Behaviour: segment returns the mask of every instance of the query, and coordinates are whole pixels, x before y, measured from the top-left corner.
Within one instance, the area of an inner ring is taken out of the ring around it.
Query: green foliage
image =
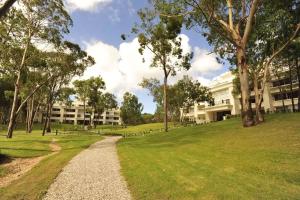
[[[134,33],[138,34],[138,39],[141,47],[140,47],[139,51],[142,55],[146,49],[150,50],[153,54],[153,59],[151,65],[153,67],[158,67],[163,69],[166,77],[170,74],[172,75],[176,75],[176,70],[182,68],[187,70],[191,67],[189,62],[193,55],[190,53],[184,53],[181,47],[181,39],[178,35],[180,34],[182,26],[182,18],[175,18],[161,17],[157,18],[156,13],[156,9],[170,10],[173,7],[165,5],[162,9],[162,7],[156,7],[152,10],[147,8],[143,9],[138,12],[141,21],[140,25],[136,25],[133,29]]]
[[[180,108],[188,109],[196,103],[205,102],[213,103],[213,99],[211,93],[207,87],[201,85],[197,80],[193,81],[190,77],[184,76],[183,78],[173,85],[169,86],[168,89],[169,96],[168,100],[169,108],[169,113],[173,120],[178,121],[180,120]],[[160,81],[152,78],[153,79],[144,79],[140,85],[144,88],[148,89],[153,97],[153,101],[157,103],[157,109],[156,116],[158,119],[162,118],[158,113],[163,111],[159,108],[161,108],[163,104],[163,85],[161,85]]]
[[[140,103],[139,102],[137,96],[128,92],[126,92],[123,97],[123,100],[121,108],[120,107],[121,113],[121,117],[123,121],[124,124],[138,124],[142,123],[142,117],[141,113],[143,109],[143,105]]]
[[[197,80],[193,81],[190,77],[186,76],[184,76],[184,77],[171,87],[171,89],[173,92],[172,96],[170,99],[170,104],[173,108],[174,111],[178,113],[178,108],[188,109],[196,103],[205,102],[212,104],[213,102],[212,94],[211,93],[207,87],[201,85]]]

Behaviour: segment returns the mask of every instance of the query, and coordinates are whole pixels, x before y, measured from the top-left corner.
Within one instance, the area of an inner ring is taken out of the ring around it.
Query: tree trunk
[[[83,121],[83,126],[85,126],[85,119],[86,105],[86,101],[84,99],[84,111],[83,116],[84,114],[83,118],[84,116]]]
[[[42,135],[44,136],[46,132],[47,129],[47,133],[48,132],[50,117],[51,101],[52,97],[49,97],[47,104],[46,116],[43,129]]]
[[[291,64],[289,61],[289,71],[290,85],[289,83],[290,87],[291,98],[292,104],[292,112],[295,112],[295,106],[293,94],[293,90],[292,75],[292,70],[290,64]]]
[[[22,68],[23,68],[25,64],[25,60],[27,53],[29,45],[31,38],[31,31],[29,31],[29,35],[28,36],[26,45],[24,49],[21,62],[19,67],[15,84],[14,96],[11,109],[10,116],[7,133],[7,138],[12,138],[14,126],[15,126],[17,115],[18,114],[17,111],[17,103],[19,95],[20,86],[21,74]]]
[[[31,133],[32,129],[32,126],[34,118],[36,108],[34,108],[34,102],[35,100],[34,95],[29,99],[31,100],[27,101],[27,111],[26,126],[26,131],[27,133]]]
[[[282,101],[283,112],[286,112],[286,109],[284,99],[284,95],[283,90],[280,85],[279,89]]]
[[[300,112],[300,68],[297,56],[295,60],[296,62],[297,75],[298,81],[298,112]]]
[[[255,117],[256,124],[262,123],[264,121],[264,117],[261,111],[262,98],[262,94],[260,92],[258,87],[259,87],[258,79],[257,74],[253,74],[254,91],[255,93],[255,110],[256,114]]]
[[[249,127],[255,125],[253,118],[253,114],[250,106],[249,105],[250,96],[248,74],[248,67],[245,58],[245,52],[243,48],[238,47],[237,52],[237,66],[238,66],[241,91],[242,107],[241,113],[243,126],[245,127]]]
[[[47,130],[46,128],[47,132],[47,133],[51,133],[51,117],[53,104],[51,100],[50,104],[49,109],[50,107],[49,112],[49,113],[47,125]]]
[[[38,103],[37,107],[34,109],[33,114],[31,117],[30,123],[29,126],[29,133],[31,133],[33,129],[34,117],[35,119],[36,114],[40,108],[40,103]]]
[[[12,108],[11,109],[9,121],[7,133],[7,138],[12,138],[13,130],[16,122],[16,117],[17,104],[19,93],[20,81],[21,75],[21,71],[19,71],[17,75],[17,79],[15,85],[14,96],[12,104]]]
[[[162,98],[164,98],[163,102],[164,100],[164,128],[165,132],[168,132],[168,102],[167,102],[168,100],[167,89],[168,91],[167,86],[167,77],[165,74],[164,81],[164,97]]]

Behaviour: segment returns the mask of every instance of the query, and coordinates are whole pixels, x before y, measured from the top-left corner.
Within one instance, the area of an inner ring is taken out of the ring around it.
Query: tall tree
[[[79,45],[70,42],[66,41],[60,47],[58,52],[53,52],[47,53],[47,65],[49,69],[48,73],[50,78],[52,77],[50,81],[48,81],[47,88],[48,93],[47,98],[47,105],[46,118],[43,131],[43,136],[47,128],[47,132],[51,132],[50,124],[51,120],[50,120],[52,108],[54,103],[57,99],[61,91],[61,88],[69,84],[73,77],[82,75],[86,67],[92,66],[94,63],[94,59],[86,54],[87,53],[80,48]]]
[[[21,79],[25,72],[31,69],[28,64],[30,57],[36,53],[33,43],[37,40],[56,45],[59,45],[63,33],[69,33],[68,29],[72,22],[70,17],[64,7],[63,0],[37,0],[35,1],[21,1],[21,9],[19,10],[14,9],[17,14],[13,17],[17,17],[17,26],[12,30],[8,28],[7,30],[9,40],[4,41],[1,45],[7,49],[12,49],[4,55],[8,55],[6,59],[6,64],[10,62],[10,65],[13,66],[11,70],[15,75],[15,85],[14,96],[11,109],[7,135],[8,139],[12,137],[13,129],[18,112],[26,102],[41,86],[41,84],[37,85],[23,102],[18,107],[17,103],[19,98],[20,88],[22,85]]]
[[[138,34],[138,40],[140,44],[139,52],[143,54],[146,49],[151,51],[153,53],[153,57],[151,67],[156,67],[161,68],[163,72],[164,94],[163,100],[164,108],[164,128],[166,133],[168,130],[168,79],[170,75],[175,76],[177,70],[181,69],[185,69],[187,70],[191,67],[190,62],[192,55],[191,53],[184,53],[181,44],[181,38],[179,35],[181,31],[182,25],[182,18],[170,18],[163,16],[156,17],[155,6],[154,9],[150,9],[146,8],[139,11],[138,14],[141,21],[140,25],[137,25],[133,30],[134,33]],[[179,10],[175,10],[170,6],[165,6],[164,11],[174,12]],[[165,3],[168,1],[160,1]]]
[[[142,121],[142,117],[141,113],[143,109],[143,105],[140,103],[139,102],[137,96],[128,92],[126,92],[123,97],[123,100],[121,108],[120,107],[121,113],[121,117],[123,121],[124,124],[131,124],[135,125],[141,123]]]
[[[202,33],[206,37],[210,44],[214,45],[215,50],[219,55],[223,56],[229,53],[234,53],[236,60],[235,62],[238,69],[240,82],[242,102],[242,123],[246,127],[255,125],[252,111],[249,105],[250,95],[248,73],[247,52],[246,50],[251,33],[255,24],[255,15],[261,4],[261,0],[243,0],[241,1],[225,0],[176,0],[169,1],[167,5],[177,7],[176,12],[168,12],[160,9],[166,6],[160,2],[162,1],[154,0],[159,15],[174,18],[180,18],[184,17],[187,28],[200,27],[204,30]]]
[[[300,30],[300,21],[296,19],[298,8],[295,0],[289,0],[284,2],[280,1],[275,2],[271,1],[266,1],[262,6],[264,12],[258,12],[256,16],[256,27],[251,36],[249,42],[249,47],[247,51],[249,63],[249,72],[253,83],[255,96],[256,112],[256,124],[265,121],[261,109],[264,91],[269,78],[271,65],[278,56],[280,58],[281,53],[290,48],[290,45],[298,35]]]

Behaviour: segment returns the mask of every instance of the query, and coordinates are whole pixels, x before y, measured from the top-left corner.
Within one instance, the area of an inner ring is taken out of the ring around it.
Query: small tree
[[[174,102],[176,109],[181,108],[184,110],[189,110],[192,105],[193,107],[195,103],[205,102],[209,102],[211,104],[213,101],[212,95],[208,88],[204,86],[203,86],[197,81],[198,80],[194,81],[189,77],[184,75],[183,79],[179,80],[173,87],[174,93]],[[183,113],[185,112],[182,112],[182,116],[180,116],[181,121],[184,118]]]
[[[72,106],[73,100],[71,97],[75,94],[75,90],[73,88],[69,87],[64,87],[60,89],[57,100],[63,104],[66,108],[70,108]]]
[[[88,101],[88,105],[92,107],[92,113],[95,113],[98,109],[99,111],[99,103],[101,99],[102,95],[102,90],[106,89],[105,88],[105,83],[101,77],[91,77],[90,79],[86,80],[87,82]],[[93,126],[94,126],[94,117],[96,116],[91,116],[90,125]],[[99,116],[99,113],[98,114]]]
[[[121,113],[121,117],[123,121],[124,124],[131,124],[135,125],[141,123],[142,121],[142,117],[141,113],[143,109],[143,105],[140,103],[139,102],[137,96],[128,92],[126,92],[123,97],[123,100],[121,108],[120,107]]]
[[[85,125],[86,105],[88,98],[89,93],[88,89],[88,85],[86,80],[75,80],[73,83],[76,93],[76,98],[82,102],[83,104],[83,125]]]

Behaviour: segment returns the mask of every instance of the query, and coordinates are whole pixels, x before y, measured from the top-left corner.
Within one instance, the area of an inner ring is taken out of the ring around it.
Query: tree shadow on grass
[[[14,159],[12,157],[2,154],[0,154],[0,165],[3,164],[9,163]]]

